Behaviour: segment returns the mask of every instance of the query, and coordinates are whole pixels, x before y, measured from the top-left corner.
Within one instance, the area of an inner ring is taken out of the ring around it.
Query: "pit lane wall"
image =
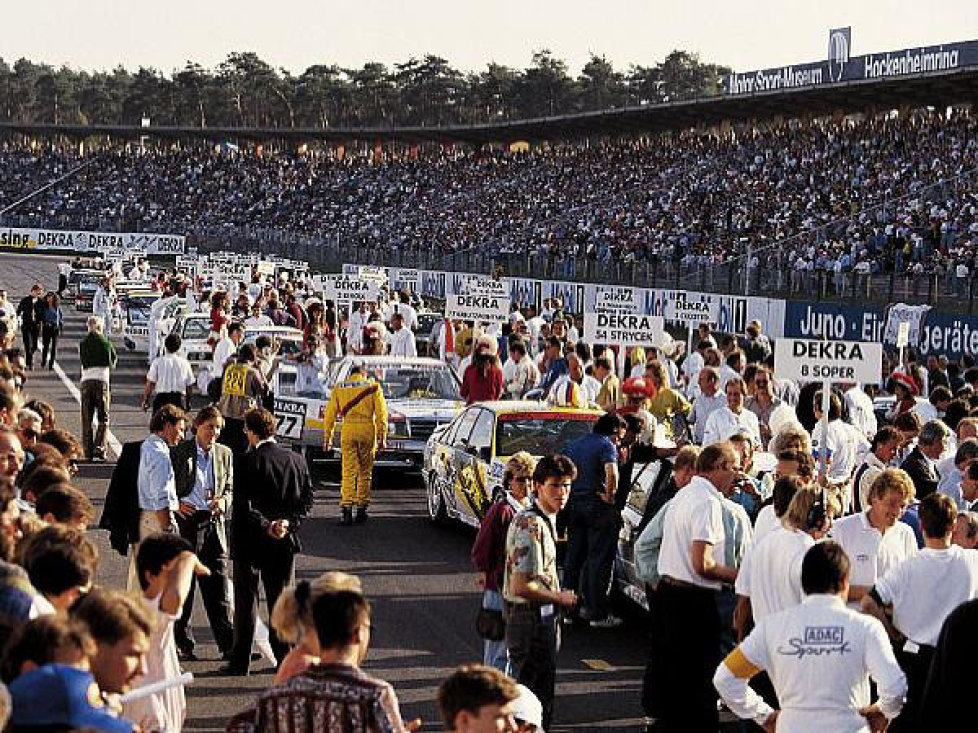
[[[978,354],[978,316],[939,312],[925,305],[891,304],[882,307],[845,305],[828,302],[795,301],[751,296],[741,296],[679,290],[620,287],[634,292],[633,299],[640,304],[643,314],[665,316],[668,325],[675,301],[684,300],[718,304],[716,330],[725,333],[743,334],[751,320],[759,320],[765,333],[774,338],[781,337],[879,342],[895,348],[898,325],[903,321],[911,322],[909,344],[922,355],[934,353],[956,358],[965,353]],[[593,310],[597,292],[602,285],[573,282],[510,277],[501,279],[508,286],[511,299],[523,306],[532,305],[539,311],[545,298],[560,297],[567,311],[578,314]],[[409,287],[424,296],[443,299],[450,294],[461,293],[472,273],[395,268],[388,268],[388,278],[395,288]],[[343,272],[357,274],[359,264],[343,264]]]

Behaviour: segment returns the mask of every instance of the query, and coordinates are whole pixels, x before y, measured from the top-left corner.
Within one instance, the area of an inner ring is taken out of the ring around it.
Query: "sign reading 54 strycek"
[[[664,319],[660,316],[609,312],[607,313],[585,313],[584,318],[584,337],[590,343],[610,345],[633,346],[661,345],[664,331]]]
[[[774,355],[775,361],[775,374],[779,377],[805,382],[849,382],[861,384],[876,383],[880,380],[883,351],[883,344],[863,342],[832,341],[780,338],[775,343]]]

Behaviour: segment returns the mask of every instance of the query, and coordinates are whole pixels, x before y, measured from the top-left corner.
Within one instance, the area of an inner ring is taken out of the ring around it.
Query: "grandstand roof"
[[[239,140],[286,140],[292,142],[396,141],[405,143],[444,142],[482,143],[565,139],[598,135],[629,135],[687,129],[695,126],[786,117],[824,116],[839,111],[847,113],[903,107],[942,106],[965,103],[978,103],[978,67],[967,68],[877,79],[842,82],[789,91],[779,90],[732,96],[724,96],[602,111],[489,124],[436,127],[352,128],[231,128],[149,127],[106,125],[68,125],[0,123],[0,130],[44,136],[84,137],[102,135],[129,138],[145,136],[168,139]]]

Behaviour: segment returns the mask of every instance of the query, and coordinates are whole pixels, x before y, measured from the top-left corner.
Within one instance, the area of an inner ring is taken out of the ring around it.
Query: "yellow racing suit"
[[[388,427],[388,413],[381,385],[361,375],[354,375],[333,387],[323,416],[324,424],[323,440],[325,445],[331,443],[337,417],[342,420],[340,445],[342,475],[340,507],[344,508],[361,507],[365,508],[369,505],[372,473],[377,444],[386,438]]]

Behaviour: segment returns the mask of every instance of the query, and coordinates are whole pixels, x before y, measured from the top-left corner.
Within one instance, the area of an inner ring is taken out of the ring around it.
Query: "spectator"
[[[56,355],[58,338],[62,330],[63,324],[63,316],[60,306],[60,296],[56,293],[50,290],[44,297],[40,310],[41,320],[41,335],[43,347],[41,367],[47,366],[49,370],[53,370]]]
[[[81,402],[82,439],[85,457],[88,461],[105,461],[106,441],[109,422],[111,395],[109,387],[111,370],[115,368],[118,359],[114,345],[103,335],[103,320],[93,315],[87,319],[88,335],[78,344],[82,369],[80,386]],[[98,426],[93,439],[92,423],[97,419]]]
[[[466,665],[456,669],[440,686],[438,692],[438,704],[445,730],[455,733],[487,733],[491,731],[516,731],[514,717],[517,701],[520,695],[519,686],[495,668],[479,665]]]
[[[151,408],[154,414],[165,404],[171,404],[186,410],[189,403],[191,388],[195,381],[191,365],[180,353],[182,342],[178,333],[170,333],[164,340],[165,355],[154,358],[148,371],[142,397],[142,408],[147,411],[150,405],[149,398],[156,392]]]

